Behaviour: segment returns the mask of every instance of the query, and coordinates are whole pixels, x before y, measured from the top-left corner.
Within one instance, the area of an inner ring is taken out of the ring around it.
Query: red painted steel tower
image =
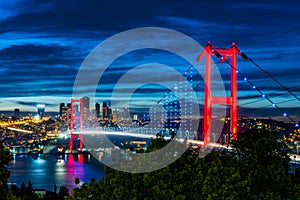
[[[83,127],[83,118],[84,112],[83,107],[83,103],[82,99],[77,100],[73,99],[71,99],[70,110],[70,146],[69,144],[70,149],[70,153],[72,153],[73,147],[73,141],[75,138],[79,138],[80,140],[80,151],[82,151],[83,147],[82,139],[82,135],[78,134],[73,134],[75,128],[79,128],[80,131]],[[76,115],[74,107],[76,103],[79,103],[79,115]],[[76,122],[79,121],[79,127],[75,127],[75,122]]]
[[[203,52],[198,56],[197,61],[200,61],[205,55],[205,84],[204,111],[204,130],[203,128],[204,134],[204,144],[206,145],[210,143],[211,131],[211,125],[212,119],[211,112],[213,104],[224,104],[230,106],[230,129],[231,135],[233,140],[235,140],[237,135],[238,130],[237,125],[238,120],[237,105],[237,68],[236,61],[237,63],[236,55],[240,52],[237,47],[235,43],[232,43],[232,47],[228,48],[214,48],[208,41],[208,45],[204,47]],[[211,69],[211,64],[212,56],[215,56],[221,59],[221,62],[225,62],[231,56],[230,70],[231,78],[231,83],[230,88],[231,92],[230,96],[212,96],[211,86],[212,82],[211,77],[212,70]]]

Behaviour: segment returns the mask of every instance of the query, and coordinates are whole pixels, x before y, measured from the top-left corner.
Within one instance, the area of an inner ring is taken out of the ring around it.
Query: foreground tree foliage
[[[287,154],[287,149],[285,143],[277,138],[277,133],[261,129],[254,129],[242,134],[238,134],[238,138],[230,144],[230,148],[221,150],[216,149],[203,158],[198,157],[203,153],[197,149],[189,148],[178,160],[166,167],[159,170],[144,174],[122,172],[106,167],[105,170],[106,175],[102,180],[98,181],[92,179],[90,183],[86,183],[72,190],[72,196],[68,196],[68,190],[64,187],[60,187],[59,192],[56,192],[56,186],[54,186],[54,192],[47,191],[43,199],[55,199],[59,200],[66,199],[72,200],[77,199],[162,199],[243,199],[267,199],[271,200],[276,199],[300,199],[300,171],[290,171],[290,160]],[[40,199],[32,193],[32,186],[30,181],[26,186],[23,182],[20,188],[13,184],[8,189],[7,182],[9,175],[7,166],[11,160],[10,154],[0,144],[0,150],[1,162],[0,169],[1,177],[0,181],[1,193],[1,199],[14,199],[18,200],[33,199]],[[152,142],[147,151],[155,151],[167,145],[169,141],[158,135]],[[139,163],[132,163],[128,163],[129,166],[139,165]],[[79,186],[79,179],[75,179],[75,184]],[[178,145],[184,145],[179,142]]]
[[[250,191],[256,199],[262,198],[266,195],[272,196],[272,199],[281,198],[292,196],[295,191],[292,190],[294,186],[291,178],[288,173],[289,169],[289,161],[290,161],[285,143],[277,140],[277,135],[276,133],[264,130],[257,130],[253,129],[244,134],[239,134],[237,141],[232,142],[232,146],[235,148],[239,166],[239,170],[243,177],[247,177],[249,180]],[[299,195],[300,191],[296,191]]]
[[[0,141],[0,189],[1,197],[2,195],[5,199],[8,192],[7,181],[10,175],[10,173],[7,168],[7,167],[12,159],[12,157],[10,154],[10,152],[5,150],[4,146],[2,141]]]
[[[64,200],[69,194],[68,189],[64,186],[60,186],[58,193],[56,191],[56,185],[54,185],[54,192],[50,191],[45,191],[45,195],[41,194],[38,194],[34,192],[34,189],[32,189],[32,185],[30,180],[29,179],[27,187],[23,181],[20,188],[16,185],[12,183],[11,186],[8,191],[5,195],[6,198],[3,198],[3,194],[1,194],[0,199],[15,200],[41,200],[39,199],[46,200]]]
[[[300,199],[299,172],[289,174],[289,159],[285,144],[277,139],[277,133],[266,130],[256,130],[254,129],[242,134],[239,134],[237,140],[231,144],[232,150],[213,151],[204,158],[200,159],[196,150],[187,150],[177,161],[162,169],[150,173],[138,174],[121,172],[107,167],[105,170],[106,176],[101,180],[97,182],[94,179],[90,184],[85,183],[79,188],[73,189],[72,194],[68,199],[172,199],[270,199]],[[162,138],[157,138],[148,149],[155,150],[168,143]]]

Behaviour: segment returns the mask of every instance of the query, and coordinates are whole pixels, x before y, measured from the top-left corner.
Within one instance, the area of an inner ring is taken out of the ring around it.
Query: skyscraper
[[[65,108],[65,103],[60,103],[59,111],[60,115],[61,118],[63,111],[64,106]]]
[[[20,109],[16,109],[18,108],[14,109],[14,117],[15,119],[19,119],[20,117]]]
[[[86,96],[82,98],[83,104],[83,108],[89,110],[90,108],[90,98]]]
[[[96,118],[100,117],[100,105],[101,104],[97,103],[95,105],[96,114],[95,115]]]
[[[39,117],[42,118],[43,118],[45,111],[45,104],[38,104],[37,107],[37,112]]]
[[[90,98],[86,96],[82,98],[83,107],[83,111],[86,116],[89,116],[90,114]]]
[[[62,116],[61,114],[62,121],[63,121],[65,125],[69,125],[70,115],[69,117],[70,113],[70,106],[68,103],[66,107],[65,105],[62,109]]]
[[[102,107],[102,117],[104,121],[108,116],[107,115],[107,103],[105,102],[103,102]]]

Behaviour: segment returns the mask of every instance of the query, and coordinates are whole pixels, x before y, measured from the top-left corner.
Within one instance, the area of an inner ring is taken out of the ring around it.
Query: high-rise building
[[[45,106],[46,108],[45,104],[38,104],[37,107],[37,112],[39,117],[42,118],[43,118],[45,111]]]
[[[95,109],[96,111],[95,116],[96,118],[100,117],[100,104],[98,103],[95,104]]]
[[[105,120],[111,120],[113,115],[113,114],[112,110],[110,106],[109,107],[107,102],[103,102],[102,111],[102,119]]]
[[[102,107],[102,117],[104,121],[107,117],[107,103],[105,102],[103,102]]]
[[[64,106],[65,108],[65,103],[60,103],[59,112],[60,113],[60,117],[62,117],[63,111]]]
[[[61,117],[63,122],[64,122],[65,125],[69,125],[70,118],[69,114],[70,116],[70,105],[66,104],[69,106],[64,106],[62,109],[62,113]]]
[[[83,104],[83,108],[89,110],[90,108],[90,98],[86,96],[82,98]]]
[[[111,120],[113,115],[112,109],[109,105],[107,108],[107,117],[110,121]]]
[[[14,109],[14,118],[19,119],[20,117],[20,109],[16,109],[18,108]]]
[[[83,110],[84,114],[87,116],[91,115],[90,114],[90,98],[86,96],[82,98]]]

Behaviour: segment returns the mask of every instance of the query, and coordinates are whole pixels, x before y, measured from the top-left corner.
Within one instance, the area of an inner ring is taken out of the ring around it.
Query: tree
[[[28,180],[28,184],[27,191],[30,193],[32,193],[32,185],[31,180]]]
[[[57,192],[57,186],[58,185],[54,184],[54,191],[55,195]]]
[[[74,181],[74,182],[76,185],[77,186],[80,182],[79,178],[75,178]]]
[[[69,195],[69,191],[67,187],[63,186],[60,187],[57,197],[58,195],[58,199],[62,199],[63,200],[65,196],[68,196]]]
[[[255,199],[266,198],[274,195],[282,198],[292,195],[291,189],[292,187],[290,177],[288,173],[289,169],[289,158],[287,148],[285,142],[279,139],[277,132],[264,129],[252,129],[247,132],[238,134],[237,140],[232,142],[232,146],[234,150],[234,154],[236,155],[239,168],[241,174],[244,179],[248,179],[250,183],[250,193],[254,195],[251,197]]]
[[[22,196],[26,195],[26,187],[24,182],[22,182],[21,187],[19,190],[18,194],[20,195],[18,196]]]
[[[265,130],[258,130],[254,129],[242,134],[238,134],[237,140],[232,142],[230,151],[226,149],[219,151],[213,151],[203,158],[199,160],[197,149],[189,149],[179,158],[173,163],[162,169],[148,173],[140,174],[122,172],[106,167],[103,179],[97,182],[93,181],[89,184],[85,183],[79,188],[73,188],[71,199],[246,199],[296,199],[300,196],[299,187],[300,180],[295,180],[292,182],[292,176],[288,174],[289,164],[289,159],[284,142],[278,140],[277,133]],[[154,151],[161,148],[170,142],[161,137],[157,137],[152,142],[147,151]],[[299,179],[298,172],[293,178]]]
[[[7,185],[7,181],[10,175],[10,173],[7,168],[7,167],[13,159],[9,151],[5,150],[3,143],[3,141],[0,141],[0,190],[1,196],[5,197],[8,191]]]

